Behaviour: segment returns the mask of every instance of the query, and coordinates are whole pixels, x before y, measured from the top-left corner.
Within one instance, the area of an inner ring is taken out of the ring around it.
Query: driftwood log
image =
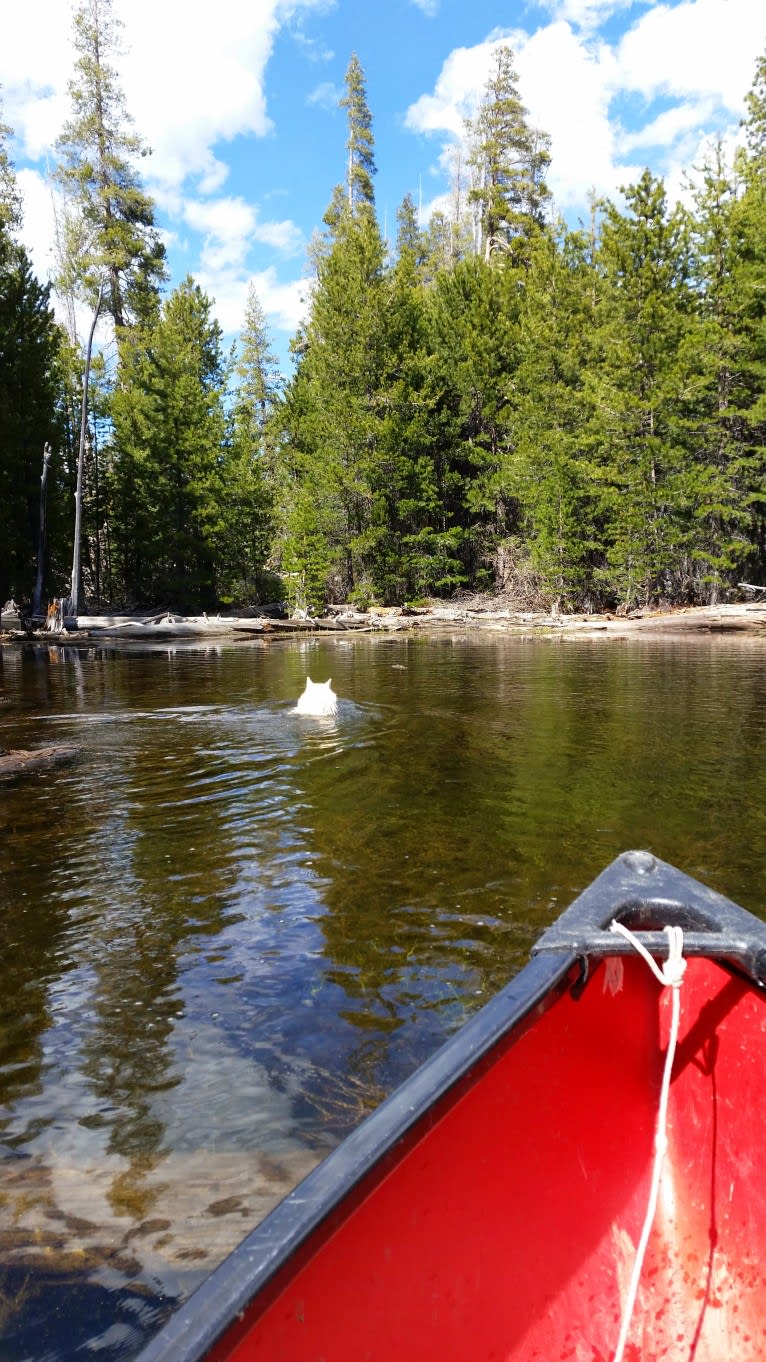
[[[327,616],[319,618],[256,616],[186,616],[168,611],[148,616],[109,615],[66,617],[55,625],[57,633],[35,632],[34,638],[57,644],[65,636],[67,644],[88,644],[100,640],[237,639],[259,636],[265,640],[294,635],[413,631],[486,630],[524,636],[609,634],[622,637],[627,634],[660,632],[670,634],[739,632],[766,637],[766,600],[759,594],[743,603],[580,615],[521,610],[499,597],[485,596],[456,601],[433,601],[429,606],[373,607],[367,612],[334,606]]]
[[[72,746],[49,746],[32,750],[19,749],[10,751],[0,748],[0,780],[8,780],[25,774],[32,773],[69,762],[77,756],[79,748]]]

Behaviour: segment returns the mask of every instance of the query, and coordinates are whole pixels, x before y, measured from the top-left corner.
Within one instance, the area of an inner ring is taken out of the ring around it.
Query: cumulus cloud
[[[405,116],[405,126],[416,132],[427,133],[448,132],[458,138],[462,135],[466,119],[473,116],[490,71],[492,56],[499,43],[507,38],[486,41],[473,47],[461,47],[453,50],[445,60],[432,93],[423,95],[407,109]]]
[[[243,325],[249,287],[253,283],[271,328],[289,335],[293,335],[305,317],[309,284],[306,280],[281,281],[274,266],[270,266],[263,270],[254,272],[243,272],[229,269],[215,270],[202,269],[197,276],[197,281],[206,294],[214,300],[216,316],[225,334],[234,335],[241,331]]]
[[[641,148],[661,148],[672,147],[692,133],[696,141],[703,137],[717,106],[712,98],[681,104],[660,114],[648,123],[634,131],[623,131],[617,139],[621,149],[628,152]]]
[[[766,33],[762,12],[748,0],[685,0],[677,5],[660,4],[644,10],[619,41],[612,43],[588,30],[591,24],[620,6],[603,0],[550,0],[548,7],[557,17],[531,34],[522,29],[496,31],[478,45],[454,49],[446,59],[432,91],[421,96],[406,112],[405,125],[414,132],[456,139],[463,137],[466,119],[472,117],[483,92],[497,47],[503,42],[513,47],[520,91],[533,123],[551,135],[553,159],[548,179],[557,207],[564,211],[585,203],[589,190],[611,195],[643,169],[640,153],[644,148],[662,149],[658,167],[672,188],[680,187],[683,165],[689,166],[712,127],[726,137],[737,124],[753,76],[755,57],[762,49]],[[626,130],[620,116],[623,101],[632,99],[630,131]]]
[[[751,0],[689,0],[673,6],[664,3],[650,8],[624,36],[616,47],[616,60],[623,88],[639,91],[648,99],[663,93],[677,98],[707,96],[717,99],[730,112],[739,112],[753,79],[756,57],[762,52],[766,38],[766,18],[762,7]]]
[[[226,167],[213,148],[239,135],[265,136],[271,129],[265,94],[265,72],[279,28],[298,10],[324,6],[324,0],[258,0],[257,4],[242,5],[241,0],[217,0],[214,27],[204,10],[183,8],[179,1],[133,0],[123,7],[121,83],[136,128],[152,150],[151,179],[169,192],[189,178],[197,179],[201,192],[216,192],[226,178]],[[35,161],[52,147],[68,111],[66,87],[75,60],[71,44],[71,13],[67,4],[47,3],[41,16],[40,5],[14,5],[4,17],[3,43],[0,47],[0,78],[6,119],[13,125],[24,155]],[[34,69],[34,77],[18,76]]]
[[[225,331],[241,326],[252,250],[259,245],[287,258],[303,253],[304,235],[292,220],[270,220],[239,196],[222,194],[229,175],[225,145],[236,137],[266,137],[273,131],[266,100],[266,71],[279,30],[290,23],[297,39],[299,17],[312,10],[327,11],[329,0],[263,0],[244,6],[240,0],[217,0],[214,26],[202,10],[182,6],[181,0],[133,0],[119,7],[123,19],[120,82],[135,128],[153,154],[141,167],[144,184],[166,219],[167,235],[188,257],[199,282],[216,298]],[[41,0],[41,4],[11,6],[4,20],[0,59],[3,117],[14,128],[16,163],[29,162],[18,175],[25,208],[24,238],[39,276],[46,279],[53,270],[53,203],[45,172],[47,160],[70,110],[66,86],[74,68],[70,6],[57,0]],[[274,270],[261,274],[265,306],[279,324],[294,325],[301,282],[280,283]],[[330,50],[304,39],[304,52],[314,59],[327,60]],[[194,232],[201,238],[201,246],[189,238]]]
[[[54,193],[51,185],[44,175],[30,168],[24,168],[17,172],[17,181],[23,203],[23,239],[25,247],[29,253],[37,277],[44,281],[49,280],[55,271],[54,249],[55,227]]]
[[[204,237],[201,260],[204,268],[216,270],[244,265],[254,242],[268,245],[285,255],[295,255],[302,251],[304,242],[300,229],[291,220],[273,221],[261,221],[257,206],[245,201],[241,196],[206,201],[188,200],[183,205],[183,218],[192,229]]]

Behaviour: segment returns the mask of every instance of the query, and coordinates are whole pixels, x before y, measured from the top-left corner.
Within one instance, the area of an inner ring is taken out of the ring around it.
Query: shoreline
[[[567,615],[517,609],[496,597],[472,597],[464,601],[436,602],[416,607],[374,607],[365,612],[337,606],[321,618],[278,619],[267,616],[187,616],[171,611],[161,616],[115,615],[83,616],[67,621],[63,632],[3,628],[0,638],[3,643],[91,644],[100,640],[107,642],[173,639],[270,639],[300,635],[442,631],[455,628],[530,637],[604,637],[627,638],[642,634],[680,635],[733,632],[766,638],[766,600],[711,606],[671,607],[665,610],[638,610],[628,613],[579,614]]]

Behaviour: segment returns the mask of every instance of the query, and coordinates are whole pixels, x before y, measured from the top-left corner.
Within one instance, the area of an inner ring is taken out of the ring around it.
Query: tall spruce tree
[[[15,174],[8,151],[8,144],[11,134],[11,128],[0,119],[0,249],[4,248],[9,238],[9,234],[21,226],[21,201]]]
[[[449,521],[448,499],[444,485],[445,449],[452,441],[452,413],[445,404],[430,339],[426,293],[419,285],[420,236],[401,232],[397,263],[384,280],[380,325],[382,339],[377,400],[376,458],[370,469],[371,515],[365,538],[365,563],[375,594],[386,603],[400,603],[406,599],[445,592],[463,577],[459,553],[463,529]]]
[[[518,503],[519,523],[517,537],[507,546],[509,585],[531,566],[533,582],[550,603],[566,609],[595,604],[594,572],[600,561],[599,491],[586,439],[589,406],[584,390],[584,377],[595,360],[592,351],[595,284],[590,245],[585,235],[560,229],[557,235],[541,233],[533,245],[519,323],[519,363],[515,374],[505,472],[508,489]]]
[[[121,381],[111,400],[114,431],[112,490],[115,546],[125,594],[135,602],[200,608],[214,606],[219,595],[218,569],[226,554],[226,512],[231,453],[226,437],[225,397],[227,376],[221,345],[221,331],[212,314],[212,302],[189,277],[169,296],[148,335],[136,330],[124,338]]]
[[[743,458],[741,468],[743,493],[750,523],[749,534],[751,546],[747,572],[760,582],[766,580],[766,58],[766,54],[758,59],[753,84],[747,96],[744,125],[746,145],[737,158],[737,170],[742,180],[743,189],[732,214],[737,256],[733,273],[739,301],[739,322],[742,345],[742,378]]]
[[[430,340],[442,390],[442,404],[453,413],[452,439],[444,452],[442,481],[450,525],[461,530],[460,554],[463,581],[487,585],[494,575],[495,546],[514,530],[515,508],[506,491],[505,468],[514,375],[518,361],[520,293],[514,269],[496,270],[481,257],[471,256],[438,275],[428,297]]]
[[[511,253],[514,259],[524,262],[527,239],[544,224],[549,192],[545,183],[545,174],[550,161],[550,138],[529,125],[527,110],[520,99],[512,49],[504,45],[497,50],[494,69],[490,75],[476,118],[467,126],[473,181],[469,196],[475,211],[475,243],[477,251],[488,261],[493,255]]]
[[[627,212],[607,204],[597,261],[601,275],[595,360],[586,377],[586,390],[593,406],[588,437],[599,448],[608,551],[605,585],[622,603],[641,604],[681,595],[688,589],[694,532],[693,501],[686,474],[693,441],[681,395],[689,390],[687,338],[695,301],[691,285],[688,219],[681,207],[669,211],[663,183],[646,171],[636,185],[625,189]]]
[[[340,107],[346,109],[348,132],[346,147],[348,156],[346,186],[348,207],[353,214],[362,207],[374,207],[374,190],[373,179],[376,172],[371,114],[367,100],[366,78],[358,56],[353,53],[345,77],[345,93],[340,102]]]
[[[131,121],[119,83],[115,62],[118,57],[120,22],[114,14],[112,0],[83,0],[73,16],[73,37],[77,58],[68,90],[73,111],[58,140],[57,179],[65,195],[67,209],[61,285],[95,298],[99,279],[105,284],[104,306],[118,328],[151,316],[157,306],[157,288],[165,276],[165,251],[155,223],[153,202],[142,189],[135,162],[148,153],[140,137],[130,130]]]
[[[382,341],[380,320],[385,250],[374,211],[372,118],[366,103],[363,73],[356,57],[351,57],[342,106],[347,109],[349,158],[346,188],[335,191],[325,217],[326,233],[313,252],[316,278],[297,371],[288,390],[283,416],[285,441],[282,458],[286,468],[285,487],[300,490],[300,543],[310,546],[327,534],[335,591],[345,594],[366,590],[365,538],[370,522],[372,476],[375,468],[378,419],[376,406]],[[288,497],[283,520],[283,556],[295,560],[292,542],[293,511]],[[314,583],[317,575],[310,563],[299,570]],[[313,503],[316,524],[308,526]]]
[[[274,438],[271,420],[282,386],[277,360],[271,349],[266,318],[255,285],[250,283],[236,369],[238,380],[233,406],[231,459],[227,489],[226,563],[221,565],[224,593],[245,602],[258,596],[265,564],[270,552],[276,491]]]
[[[21,201],[7,146],[11,130],[0,121],[0,605],[12,594],[20,603],[32,601],[40,525],[40,484],[44,450],[58,447],[61,430],[60,401],[60,333],[49,302],[50,287],[36,281],[28,255],[15,236],[22,224]],[[62,469],[56,464],[50,488],[55,491]],[[59,546],[51,536],[54,559]]]
[[[747,403],[745,377],[746,359],[740,317],[742,299],[739,278],[741,258],[735,225],[738,211],[736,181],[721,143],[712,145],[697,172],[693,191],[694,211],[692,221],[696,293],[698,304],[696,322],[688,339],[694,381],[689,390],[690,414],[694,427],[693,461],[688,464],[688,480],[696,503],[694,560],[697,567],[697,597],[715,602],[750,555],[750,516],[747,503],[748,466],[743,408]]]
[[[81,410],[77,462],[70,610],[78,614],[81,592],[81,543],[91,360],[96,328],[102,311],[110,315],[119,341],[128,325],[149,321],[157,311],[159,282],[165,277],[164,247],[155,225],[153,203],[143,191],[133,162],[146,151],[140,138],[130,131],[130,122],[114,63],[118,54],[120,21],[113,15],[112,0],[84,0],[74,14],[73,37],[76,52],[75,73],[68,88],[73,113],[58,139],[57,179],[64,196],[60,232],[60,255],[57,288],[67,298],[83,300],[92,311],[83,357]],[[73,304],[69,316],[77,317]]]

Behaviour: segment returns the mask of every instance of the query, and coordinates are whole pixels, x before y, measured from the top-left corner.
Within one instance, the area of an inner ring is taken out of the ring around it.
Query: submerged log
[[[80,749],[75,746],[49,746],[32,750],[15,749],[10,751],[0,748],[0,780],[13,778],[28,773],[32,773],[69,762],[77,756]]]

